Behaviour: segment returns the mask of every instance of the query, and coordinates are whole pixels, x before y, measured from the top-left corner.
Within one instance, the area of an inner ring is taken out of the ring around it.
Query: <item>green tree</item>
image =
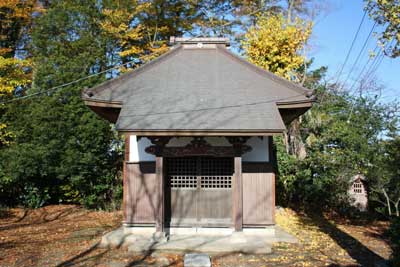
[[[9,104],[1,120],[9,122],[9,127],[15,135],[15,141],[9,146],[0,150],[0,173],[1,185],[0,192],[2,201],[12,201],[35,207],[48,203],[69,202],[81,203],[90,207],[101,206],[106,203],[117,193],[116,186],[122,184],[118,177],[120,152],[115,145],[115,136],[109,123],[101,119],[86,107],[80,97],[80,91],[85,86],[92,86],[105,79],[105,75],[100,75],[57,91],[45,91],[49,88],[81,78],[104,70],[108,64],[107,53],[108,43],[98,22],[103,16],[96,0],[88,1],[53,1],[46,13],[35,21],[35,27],[32,34],[32,47],[33,61],[35,68],[33,85],[29,92],[43,92],[42,96],[26,100],[23,105],[19,103]]]
[[[372,170],[370,174],[371,179],[370,192],[370,197],[371,205],[379,212],[388,217],[395,216],[400,218],[400,170],[398,166],[400,159],[400,136],[396,133],[391,133],[386,139],[381,141],[380,151],[375,155]]]

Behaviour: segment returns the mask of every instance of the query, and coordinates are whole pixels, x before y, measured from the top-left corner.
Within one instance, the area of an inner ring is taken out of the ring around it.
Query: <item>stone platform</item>
[[[214,254],[237,252],[256,254],[264,254],[271,253],[272,244],[276,242],[286,242],[293,243],[297,242],[296,238],[287,233],[275,225],[274,231],[267,231],[263,232],[257,231],[231,232],[233,233],[221,232],[221,234],[211,231],[207,235],[207,231],[195,234],[190,234],[190,232],[180,231],[184,234],[176,234],[162,235],[153,232],[149,229],[127,227],[121,227],[104,235],[99,246],[106,247],[127,247],[128,251],[145,253],[157,251],[162,251],[178,253],[199,252]]]

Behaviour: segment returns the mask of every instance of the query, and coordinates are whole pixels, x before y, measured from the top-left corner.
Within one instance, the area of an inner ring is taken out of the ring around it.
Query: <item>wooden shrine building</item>
[[[273,135],[283,134],[286,124],[305,112],[312,106],[313,98],[310,91],[257,67],[229,51],[229,41],[224,38],[171,38],[172,47],[169,52],[134,70],[83,92],[83,101],[97,114],[115,124],[117,129],[125,138],[125,144],[123,212],[125,226],[152,226],[160,233],[171,227],[224,227],[239,231],[247,227],[263,227],[274,224],[276,158],[273,151]]]

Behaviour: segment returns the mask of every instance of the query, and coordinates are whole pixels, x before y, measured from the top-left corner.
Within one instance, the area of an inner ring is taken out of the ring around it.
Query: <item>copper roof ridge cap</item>
[[[230,39],[226,37],[179,37],[171,36],[169,42],[171,45],[182,44],[194,44],[198,43],[211,44],[225,44],[226,46],[230,46]]]

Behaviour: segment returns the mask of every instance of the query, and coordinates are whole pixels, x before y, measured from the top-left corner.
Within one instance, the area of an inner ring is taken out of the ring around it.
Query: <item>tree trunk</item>
[[[288,132],[287,143],[288,141],[287,148],[289,154],[294,155],[299,159],[303,159],[305,158],[307,154],[306,152],[305,145],[302,140],[300,131],[301,117],[296,119],[292,122],[288,128]]]
[[[385,189],[382,189],[382,191],[386,199],[387,203],[389,216],[393,215],[392,214],[390,200],[390,198],[389,198]]]
[[[289,0],[288,3],[287,17],[287,21],[289,25],[292,21],[292,11],[294,3],[294,0]]]
[[[399,207],[400,197],[394,204],[396,215],[398,217],[400,217]]]
[[[290,152],[289,144],[290,142],[290,137],[288,131],[285,131],[283,134],[283,142],[285,146],[286,150],[286,153],[289,154]]]

